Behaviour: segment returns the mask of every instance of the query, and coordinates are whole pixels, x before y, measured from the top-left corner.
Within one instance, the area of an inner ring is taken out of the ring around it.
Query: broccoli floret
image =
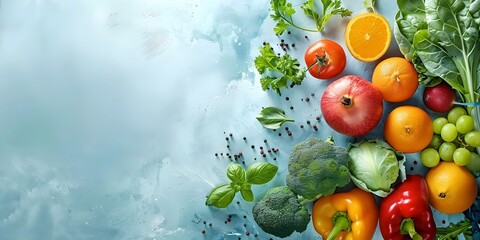
[[[298,197],[286,186],[271,188],[260,201],[253,207],[252,211],[254,219],[261,229],[267,233],[283,238],[291,235],[294,231],[301,232],[305,231],[310,221],[310,215],[307,209],[303,205],[298,202]]]
[[[312,138],[296,145],[292,150],[289,157],[288,172],[286,179],[287,186],[296,194],[304,198],[306,202],[315,200],[322,196],[333,194],[338,187],[344,187],[351,181],[348,167],[348,163],[350,158],[347,150],[340,146],[335,145],[330,137],[326,142],[319,138]]]

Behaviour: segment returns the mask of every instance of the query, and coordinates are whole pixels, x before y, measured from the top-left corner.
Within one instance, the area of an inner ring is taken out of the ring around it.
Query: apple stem
[[[353,102],[351,98],[346,96],[342,96],[341,100],[340,101],[344,106],[348,107],[352,106]]]

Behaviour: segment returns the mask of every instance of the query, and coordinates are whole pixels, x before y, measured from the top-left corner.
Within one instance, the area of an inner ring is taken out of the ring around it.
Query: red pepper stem
[[[338,234],[342,231],[348,232],[351,228],[351,221],[348,216],[347,213],[343,212],[337,212],[332,218],[334,225],[331,231],[326,240],[335,240]]]
[[[410,218],[406,218],[408,219],[403,219],[401,223],[401,233],[404,234],[408,234],[411,238],[413,240],[423,240],[422,236],[416,232],[415,227],[415,225],[412,219]]]

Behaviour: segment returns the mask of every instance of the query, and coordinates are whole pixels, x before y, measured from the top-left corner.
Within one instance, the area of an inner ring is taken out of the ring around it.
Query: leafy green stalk
[[[276,91],[280,96],[281,94],[280,88],[286,88],[289,80],[294,84],[300,85],[305,77],[306,76],[306,72],[305,68],[301,68],[298,60],[293,58],[289,54],[285,54],[282,56],[277,56],[269,44],[265,44],[260,50],[260,55],[255,58],[254,62],[257,70],[262,76],[260,80],[261,85],[263,90],[271,89]]]

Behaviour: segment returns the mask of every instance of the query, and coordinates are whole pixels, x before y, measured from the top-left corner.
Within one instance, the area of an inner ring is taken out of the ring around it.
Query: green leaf
[[[241,189],[240,191],[242,196],[244,200],[248,202],[252,202],[254,200],[254,196],[252,191],[251,188],[251,184],[247,183],[243,184]]]
[[[217,187],[212,190],[207,198],[206,203],[204,203],[208,206],[213,206],[219,208],[226,208],[233,200],[235,196],[235,190],[229,185],[231,184],[225,184]]]
[[[415,35],[413,44],[416,50],[416,52],[424,64],[428,71],[433,73],[443,79],[456,90],[463,93],[464,91],[460,80],[460,74],[455,63],[446,50],[430,37],[430,33],[426,30],[419,30]]]
[[[288,118],[285,114],[283,110],[275,107],[267,107],[263,109],[262,109],[260,113],[258,114],[256,118],[265,128],[272,129],[276,129],[280,128],[283,123],[288,122],[293,122],[296,120]]]
[[[237,182],[241,183],[245,182],[245,172],[243,168],[240,164],[232,162],[228,164],[227,169],[227,177],[233,182]]]
[[[301,7],[304,11],[305,15],[312,18],[315,22],[317,30],[320,32],[324,29],[326,25],[329,21],[331,17],[335,15],[339,15],[343,17],[350,16],[352,12],[345,8],[341,7],[341,0],[322,0],[322,8],[317,8],[314,0],[308,0],[302,4]],[[317,9],[323,9],[323,12],[319,13]]]
[[[466,238],[469,234],[471,237],[471,230],[470,233],[468,232],[471,228],[471,226],[470,222],[467,218],[466,220],[455,223],[450,224],[448,227],[438,228],[437,227],[436,235],[436,239],[441,240],[449,240],[458,239],[459,235],[466,234]]]
[[[284,34],[282,33],[291,25],[289,24],[282,19],[279,19],[277,23],[274,28],[274,33],[278,35]]]
[[[273,179],[273,178],[276,174],[279,168],[275,165],[270,163],[260,162],[256,162],[258,163],[254,163],[247,168],[246,175],[246,179],[248,183],[253,184],[264,184],[268,182]]]
[[[298,60],[293,58],[289,55],[285,53],[282,57],[277,56],[268,43],[260,49],[260,55],[255,58],[254,62],[257,70],[262,76],[260,80],[261,85],[263,90],[271,89],[275,91],[280,95],[281,93],[280,89],[288,87],[288,83],[289,79],[292,83],[300,85],[306,75],[306,69],[300,67],[300,64]]]

